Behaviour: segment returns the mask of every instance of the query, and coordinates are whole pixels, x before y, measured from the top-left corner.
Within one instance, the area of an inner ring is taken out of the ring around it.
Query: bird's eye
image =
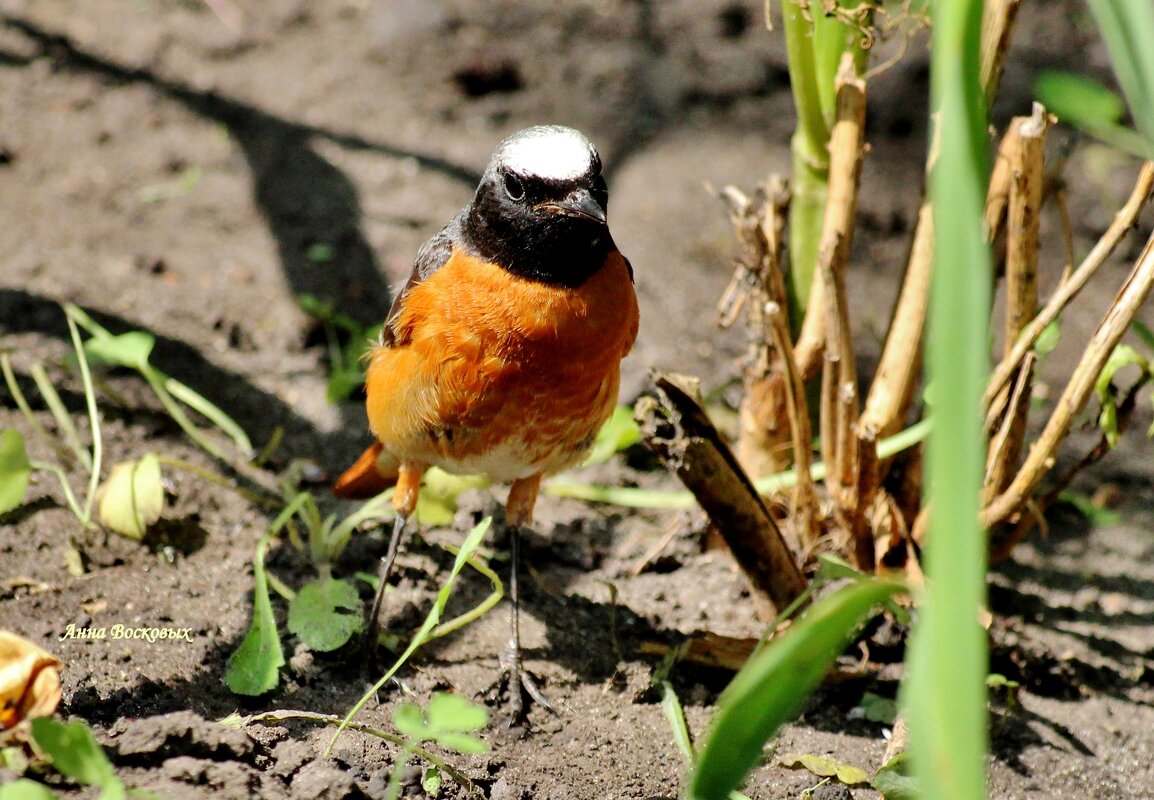
[[[525,196],[525,190],[521,181],[514,174],[506,174],[504,182],[504,186],[507,196],[514,201],[521,201]]]

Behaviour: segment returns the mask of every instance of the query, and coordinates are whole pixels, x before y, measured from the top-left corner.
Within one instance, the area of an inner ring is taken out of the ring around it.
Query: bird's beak
[[[584,219],[602,224],[606,224],[606,216],[605,211],[587,189],[577,189],[570,193],[562,201],[551,201],[538,204],[534,209],[570,217]]]

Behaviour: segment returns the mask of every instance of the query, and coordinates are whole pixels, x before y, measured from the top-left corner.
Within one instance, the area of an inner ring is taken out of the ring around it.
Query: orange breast
[[[369,425],[386,450],[400,459],[436,465],[453,472],[486,474],[497,481],[510,481],[541,472],[551,474],[580,461],[617,400],[620,361],[632,346],[638,331],[637,301],[624,259],[614,252],[605,266],[581,286],[571,289],[524,280],[476,258],[455,253],[443,267],[410,291],[396,325],[402,347],[379,348],[372,354],[367,377]]]

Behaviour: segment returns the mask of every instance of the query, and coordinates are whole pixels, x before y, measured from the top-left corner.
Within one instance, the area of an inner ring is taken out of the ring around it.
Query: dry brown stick
[[[1064,188],[1058,188],[1055,193],[1055,201],[1058,207],[1063,236],[1066,257],[1061,274],[1060,285],[1069,281],[1073,272],[1075,256],[1074,250],[1073,233],[1066,198],[1066,192]]]
[[[1037,313],[1037,273],[1040,213],[1044,180],[1044,146],[1049,117],[1042,105],[1035,103],[1031,117],[1018,117],[1011,121],[1007,138],[1011,142],[1008,154],[1010,186],[1006,217],[1006,304],[1003,347],[1006,354],[1010,352],[1022,331]],[[988,503],[1008,486],[1020,463],[1022,445],[1026,430],[1032,381],[1032,359],[1027,359],[1019,370],[1013,397],[1005,408],[999,433],[990,444],[982,503]]]
[[[997,431],[989,441],[986,468],[983,486],[982,503],[987,504],[1008,486],[1016,469],[1028,416],[1030,396],[1029,392],[1036,358],[1032,352],[1022,364],[1004,415]]]
[[[891,435],[901,427],[911,400],[919,369],[922,335],[924,328],[932,270],[934,235],[931,204],[927,201],[921,205],[906,273],[883,349],[859,423],[862,427],[869,426],[880,439]]]
[[[657,373],[652,377],[658,395],[638,402],[636,412],[644,440],[693,493],[723,537],[749,582],[761,616],[768,621],[803,593],[807,582],[760,495],[700,406],[669,374]]]
[[[1002,276],[1005,271],[1007,214],[1010,203],[1011,188],[1014,182],[1015,161],[1021,160],[1021,131],[1015,121],[1022,118],[1015,118],[1007,128],[998,147],[987,191],[984,217],[988,242],[992,245],[995,269],[995,279]],[[1006,403],[1009,386],[1003,388],[993,405],[999,412],[987,415],[985,426],[987,432],[994,429]]]
[[[856,365],[845,283],[845,273],[848,266],[864,151],[865,84],[856,74],[852,59],[847,54],[841,62],[837,76],[837,117],[830,136],[829,189],[817,264],[822,283],[826,342],[823,374],[821,419],[823,452],[827,465],[826,484],[837,503],[844,521],[854,537],[861,569],[871,569],[873,549],[867,528],[865,512],[858,504],[859,448],[857,425],[859,410]]]
[[[1080,361],[1039,438],[1031,447],[1023,465],[1008,488],[981,512],[981,526],[989,529],[1005,520],[1027,500],[1042,476],[1052,465],[1056,450],[1068,432],[1074,418],[1086,403],[1107,360],[1126,331],[1154,285],[1154,235],[1147,242],[1133,269],[1087,345]]]
[[[865,112],[865,85],[855,74],[852,60],[848,54],[842,60],[837,77],[837,119],[831,133],[829,191],[819,246],[818,269],[824,287],[823,296],[826,340],[825,369],[831,376],[829,406],[823,409],[823,419],[828,416],[833,422],[833,436],[829,442],[823,441],[823,449],[828,448],[827,467],[827,485],[846,487],[856,480],[856,452],[852,441],[858,414],[856,365],[845,285],[845,273],[848,266],[863,158],[863,131]]]
[[[743,376],[744,390],[739,415],[738,457],[744,468],[755,478],[789,468],[791,462],[789,445],[793,428],[787,413],[789,382],[788,368],[783,359],[788,353],[772,348],[772,322],[767,318],[766,309],[770,303],[783,307],[786,302],[780,259],[786,211],[790,197],[785,180],[770,178],[765,193],[758,193],[753,200],[736,188],[728,185],[718,193],[729,209],[730,218],[743,251],[736,272],[719,305],[722,327],[733,323],[741,308],[745,307],[750,340]]]
[[[1007,210],[1009,203],[1013,172],[1012,153],[1018,146],[1017,141],[1020,135],[1016,125],[1011,123],[1001,141],[995,157],[987,191],[984,216],[988,241],[993,244],[1004,231]]]
[[[1037,312],[1037,275],[1040,211],[1044,178],[1043,150],[1049,119],[1044,107],[1035,102],[1031,117],[1019,117],[1012,120],[1011,126],[1017,133],[1017,144],[1011,156],[1011,185],[1007,216],[1007,260],[1006,264],[1007,302],[1004,336],[1004,352],[1008,353],[1021,332]]]
[[[906,272],[882,353],[859,424],[871,427],[879,438],[894,434],[904,421],[913,397],[913,389],[920,371],[921,345],[927,310],[932,268],[934,237],[932,208],[927,198],[920,207]],[[999,83],[1020,0],[992,0],[984,6],[982,39],[980,48],[981,80],[987,98],[994,98]],[[926,169],[928,174],[936,157],[936,146],[932,143]]]
[[[1013,550],[1025,537],[1035,523],[1045,524],[1044,513],[1069,485],[1078,474],[1092,466],[1106,456],[1112,449],[1107,436],[1103,433],[1098,442],[1076,463],[1049,485],[1044,494],[1031,501],[1034,508],[1003,536],[991,539],[990,561],[997,561],[1009,556]],[[1119,433],[1124,432],[1128,426],[1135,408],[1138,391],[1149,382],[1149,375],[1143,375],[1128,391],[1122,402],[1118,404],[1117,426]]]
[[[1125,205],[1118,211],[1109,227],[1067,282],[1061,284],[1037,315],[1018,337],[1011,352],[1002,359],[994,371],[983,398],[983,405],[990,406],[1016,371],[1019,364],[1044,330],[1055,320],[1066,306],[1083,288],[1134,225],[1138,216],[1154,190],[1154,162],[1145,162],[1142,167],[1135,185]]]
[[[784,367],[785,381],[785,400],[792,433],[795,472],[798,477],[793,499],[793,514],[802,544],[807,550],[815,544],[819,532],[816,524],[818,511],[818,494],[811,474],[812,460],[811,446],[812,432],[805,396],[804,382],[792,354],[788,319],[783,307],[775,303],[765,309],[772,337],[772,343]]]
[[[980,79],[984,88],[987,106],[992,105],[1000,82],[1010,41],[1018,12],[1022,0],[986,0],[983,9],[980,54]]]
[[[825,314],[824,283],[819,272],[815,272],[814,279],[805,316],[794,349],[795,359],[804,380],[808,381],[817,376],[822,367],[825,344]]]

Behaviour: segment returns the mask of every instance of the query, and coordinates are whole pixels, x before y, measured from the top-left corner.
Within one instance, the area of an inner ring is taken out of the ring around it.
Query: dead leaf
[[[869,780],[869,773],[863,769],[852,765],[841,763],[827,757],[810,754],[788,753],[779,758],[779,765],[793,769],[804,768],[813,774],[820,777],[833,777],[843,784],[850,786],[865,785]]]
[[[10,632],[0,630],[0,729],[10,729],[25,719],[48,716],[54,713],[61,699],[59,672],[62,662],[31,642]]]

